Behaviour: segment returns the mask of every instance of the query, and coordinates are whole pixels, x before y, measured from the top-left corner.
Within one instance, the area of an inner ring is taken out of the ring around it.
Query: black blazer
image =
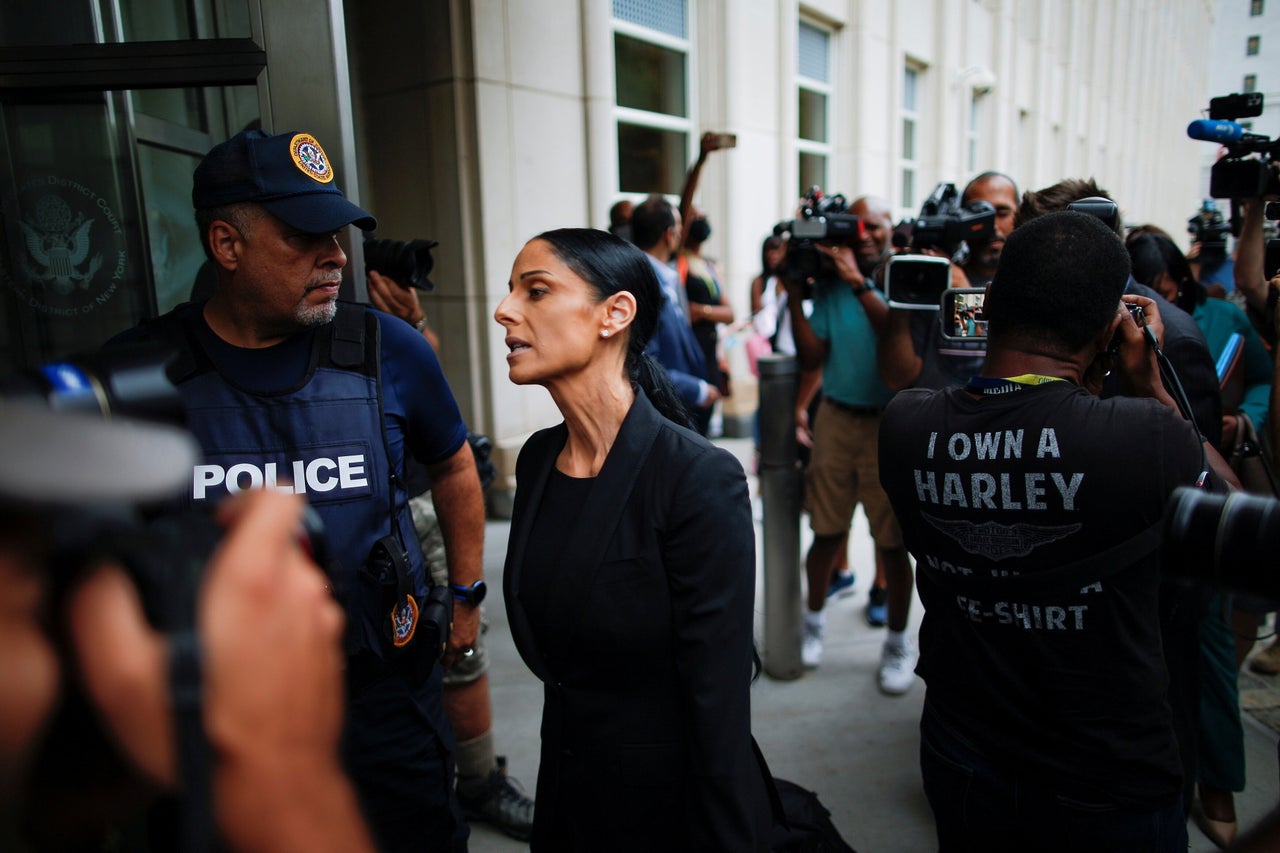
[[[762,772],[751,748],[749,690],[752,669],[755,562],[752,520],[745,474],[732,455],[662,417],[639,392],[578,518],[541,520],[561,526],[565,550],[549,605],[557,621],[539,645],[519,596],[526,543],[549,475],[568,435],[564,424],[532,435],[517,462],[517,486],[504,579],[504,595],[514,642],[527,665],[544,683],[542,743],[532,844],[533,850],[767,850],[771,814]]]

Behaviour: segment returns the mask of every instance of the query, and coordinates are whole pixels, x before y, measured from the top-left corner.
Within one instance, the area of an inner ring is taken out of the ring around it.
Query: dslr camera
[[[434,286],[428,277],[433,267],[432,249],[439,245],[436,241],[421,239],[408,241],[368,238],[363,243],[366,270],[376,271],[403,285],[427,292],[433,291]]]
[[[816,249],[818,243],[853,245],[863,238],[864,225],[857,216],[848,212],[849,204],[844,194],[825,195],[821,188],[814,186],[806,194],[795,219],[779,222],[773,229],[774,235],[785,238],[787,249],[781,272],[787,280],[809,283],[825,271],[831,271],[828,258]]]
[[[1274,558],[1280,545],[1280,499],[1238,492],[1228,495],[1212,494],[1196,488],[1180,487],[1174,491],[1166,507],[1162,543],[1162,562],[1165,573],[1176,578],[1209,580],[1225,589],[1280,600],[1280,573],[1276,572]]]
[[[912,310],[938,310],[950,282],[950,261],[960,262],[969,241],[989,240],[994,234],[996,210],[989,202],[978,199],[962,205],[955,184],[943,182],[938,184],[923,204],[916,220],[900,223],[894,232],[893,243],[895,247],[906,252],[890,259],[886,274],[886,293],[891,307]],[[938,250],[943,257],[919,255],[926,249]]]

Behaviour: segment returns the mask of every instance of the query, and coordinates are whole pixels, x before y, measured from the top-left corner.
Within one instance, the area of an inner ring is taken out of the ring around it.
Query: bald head
[[[860,218],[864,227],[864,237],[854,248],[855,255],[860,270],[864,276],[870,275],[889,253],[889,242],[893,228],[891,209],[888,202],[883,198],[867,195],[855,200],[849,211]]]
[[[998,172],[984,172],[973,179],[966,187],[962,195],[962,204],[980,200],[990,203],[995,209],[994,233],[989,241],[970,241],[970,256],[965,266],[967,272],[988,277],[994,275],[1005,241],[1012,231],[1019,204],[1017,187],[1010,177]]]

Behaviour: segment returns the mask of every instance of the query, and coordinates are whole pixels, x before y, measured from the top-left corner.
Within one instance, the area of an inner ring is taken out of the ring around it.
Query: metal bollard
[[[800,543],[799,527],[801,484],[796,452],[794,406],[797,390],[797,365],[794,356],[773,354],[759,357],[759,413],[761,436],[760,459],[758,476],[763,504],[764,574],[765,611],[764,670],[772,679],[791,680],[801,676],[802,609],[799,571]]]

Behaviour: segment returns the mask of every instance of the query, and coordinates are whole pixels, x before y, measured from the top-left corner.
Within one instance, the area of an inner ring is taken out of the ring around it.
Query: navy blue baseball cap
[[[243,131],[213,148],[195,169],[192,196],[195,209],[203,209],[244,202],[256,203],[291,227],[307,233],[328,233],[353,223],[364,231],[376,230],[376,218],[347,199],[335,183],[333,165],[317,140],[310,134],[298,132],[270,135],[261,130]]]

